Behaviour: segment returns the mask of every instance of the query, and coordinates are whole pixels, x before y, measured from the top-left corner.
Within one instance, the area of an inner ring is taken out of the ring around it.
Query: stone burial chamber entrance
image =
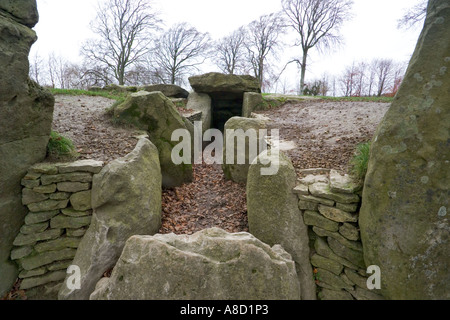
[[[189,100],[191,101],[188,106],[189,109],[200,110],[204,113],[202,119],[207,124],[204,124],[204,129],[215,128],[223,131],[225,124],[230,118],[243,115],[244,94],[250,92],[260,94],[262,90],[257,79],[249,75],[229,75],[218,73],[208,73],[203,75],[190,77],[189,81],[195,92],[191,94]],[[204,99],[194,99],[199,96]]]

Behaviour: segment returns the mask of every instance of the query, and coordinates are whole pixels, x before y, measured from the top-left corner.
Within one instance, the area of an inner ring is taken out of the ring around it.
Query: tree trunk
[[[303,57],[302,59],[301,70],[300,87],[300,91],[299,95],[303,95],[304,94],[305,84],[305,80],[306,66],[308,50],[304,50],[303,53]]]

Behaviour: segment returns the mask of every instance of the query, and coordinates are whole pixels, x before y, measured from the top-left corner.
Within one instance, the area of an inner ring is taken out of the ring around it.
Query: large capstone
[[[137,88],[141,90],[149,92],[156,92],[158,91],[163,93],[166,97],[173,98],[188,98],[189,94],[189,92],[179,86],[170,84],[158,84],[154,85],[147,85]]]
[[[21,180],[25,175],[28,168],[44,159],[46,155],[46,147],[49,139],[53,114],[54,99],[52,95],[30,80],[28,76],[29,72],[29,64],[28,57],[31,46],[37,39],[35,32],[29,28],[34,26],[38,20],[35,0],[14,1],[10,0],[1,0],[0,5],[0,275],[0,296],[10,289],[17,277],[17,268],[9,259],[13,241],[23,224],[27,211],[21,201]]]
[[[315,300],[316,295],[311,264],[309,258],[309,240],[306,226],[303,220],[302,214],[298,207],[298,198],[292,191],[296,184],[296,172],[289,158],[281,152],[279,154],[263,152],[251,165],[248,173],[247,188],[247,200],[249,231],[262,241],[270,245],[280,244],[292,257],[295,262],[300,286],[302,299],[309,300]],[[269,167],[268,162],[273,168],[279,167],[271,173],[261,171]]]
[[[158,232],[161,225],[161,178],[158,151],[154,145],[146,138],[141,138],[133,151],[125,157],[116,160],[105,166],[101,172],[94,176],[92,188],[92,206],[94,210],[91,225],[80,243],[75,257],[72,264],[78,266],[81,271],[81,290],[72,290],[64,283],[59,293],[59,299],[72,299],[81,300],[88,299],[90,294],[94,291],[95,285],[102,276],[104,272],[113,267],[118,259],[128,238],[136,234],[152,235]]]
[[[290,300],[299,299],[300,295],[294,263],[288,253],[280,246],[270,247],[248,233],[240,233],[230,234],[220,228],[205,229],[193,235],[178,235],[133,236],[127,242],[120,258],[109,279],[103,279],[97,284],[96,291],[89,297],[93,300],[253,300]]]
[[[178,129],[190,131],[188,127],[188,121],[183,120],[172,101],[160,92],[151,92],[141,91],[132,94],[121,104],[114,109],[114,117],[122,122],[129,123],[139,128],[148,132],[150,139],[158,149],[162,174],[162,180],[163,186],[168,188],[180,186],[185,183],[191,182],[193,177],[192,164],[183,163],[176,165],[172,159],[172,150],[179,143],[171,140],[173,132]]]
[[[360,225],[366,265],[378,265],[381,270],[381,287],[384,297],[392,299],[450,299],[450,226],[449,222],[450,200],[450,88],[450,3],[446,0],[430,0],[425,24],[402,85],[393,103],[379,127],[373,141],[363,195],[360,217]]]
[[[208,73],[203,75],[195,76],[188,78],[192,88],[198,93],[208,94],[212,100],[212,127],[223,130],[225,123],[231,118],[235,116],[242,116],[243,110],[244,93],[251,92],[261,93],[261,87],[258,80],[256,78],[249,75],[230,75],[218,73]]]

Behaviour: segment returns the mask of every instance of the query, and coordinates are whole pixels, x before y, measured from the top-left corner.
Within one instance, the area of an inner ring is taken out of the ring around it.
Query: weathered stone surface
[[[19,278],[22,279],[33,277],[37,276],[44,275],[47,271],[46,267],[43,267],[39,268],[31,270],[24,270],[19,273]]]
[[[29,170],[29,172],[34,173],[50,175],[53,175],[58,173],[58,169],[56,165],[57,164],[49,163],[38,163],[40,164],[33,165]]]
[[[31,189],[40,185],[40,181],[38,180],[30,180],[22,179],[21,181],[21,185],[27,188]]]
[[[353,203],[359,203],[359,196],[355,194],[346,194],[336,193],[332,192],[328,183],[317,182],[309,185],[309,190],[312,195],[316,197],[329,199],[338,202],[346,204]]]
[[[333,192],[338,193],[342,193],[353,194],[361,189],[362,187],[361,183],[359,183],[349,176],[347,175],[342,176],[340,173],[335,170],[330,170],[329,178],[330,180],[330,190]]]
[[[106,165],[100,173],[94,176],[92,192],[92,203],[94,210],[91,225],[80,243],[74,262],[81,270],[81,290],[71,291],[66,286],[62,286],[59,296],[60,299],[88,299],[94,289],[97,282],[105,271],[114,266],[122,251],[126,241],[130,236],[138,234],[149,235],[157,233],[161,224],[161,173],[159,163],[158,150],[148,139],[143,138],[138,141],[136,148],[129,154]]]
[[[33,212],[39,212],[56,210],[66,208],[68,204],[68,200],[47,200],[39,202],[35,203],[32,203],[27,206],[30,211]]]
[[[48,199],[50,198],[46,195],[39,193],[36,192],[28,188],[24,188],[22,191],[22,204],[24,205],[28,205],[32,203],[40,202]]]
[[[214,228],[201,231],[191,236],[162,235],[148,236],[133,236],[127,242],[120,258],[110,278],[100,283],[90,297],[94,300],[98,299],[119,300],[124,299],[145,300],[160,299],[173,300],[184,299],[201,300],[206,299],[229,300],[291,300],[299,299],[300,295],[295,266],[288,253],[279,246],[270,247],[248,233],[231,234],[220,229]]]
[[[329,180],[327,176],[323,175],[318,175],[310,174],[303,178],[299,179],[300,183],[308,186],[313,184],[316,183],[321,183],[328,184],[329,182]]]
[[[299,184],[293,190],[294,193],[296,194],[305,195],[309,195],[309,190],[307,185]]]
[[[20,287],[21,290],[25,290],[29,289],[49,283],[63,280],[66,276],[66,272],[64,271],[58,271],[54,272],[51,272],[46,274],[42,276],[33,277],[24,279],[21,284]]]
[[[20,192],[21,188],[21,181],[30,166],[44,159],[51,128],[54,99],[51,94],[28,79],[29,67],[28,57],[31,45],[36,41],[36,33],[28,27],[34,25],[37,21],[36,1],[19,1],[5,0],[0,3],[1,12],[0,23],[0,268],[2,275],[0,279],[0,296],[10,289],[17,276],[18,271],[15,265],[10,262],[9,257],[13,241],[18,232],[26,214],[26,210],[21,204]]]
[[[325,300],[323,301],[329,300],[333,301],[340,300],[353,300],[352,295],[346,291],[344,290],[339,290],[325,289],[326,288],[322,289],[318,296],[320,300]]]
[[[367,265],[379,265],[383,275],[381,279],[383,294],[386,298],[393,299],[419,300],[426,299],[450,299],[450,226],[448,214],[443,213],[449,210],[450,152],[450,110],[449,106],[450,96],[450,43],[441,39],[450,39],[450,3],[446,0],[429,0],[426,21],[399,92],[376,132],[371,148],[371,154],[364,188],[360,220],[361,234]]]
[[[323,256],[338,262],[345,266],[350,268],[353,269],[358,269],[358,267],[354,264],[347,260],[339,256],[332,251],[327,242],[323,239],[319,237],[317,237],[314,244],[314,247],[317,253]]]
[[[51,211],[41,212],[29,213],[25,218],[25,224],[28,225],[32,225],[48,221],[49,220],[60,213],[60,211],[58,210],[55,210]]]
[[[20,263],[25,270],[32,270],[51,263],[64,260],[71,259],[75,256],[76,249],[66,248],[66,249],[55,251],[50,251],[34,255],[20,260]]]
[[[39,19],[37,8],[36,0],[19,0],[21,1],[13,0],[3,0],[0,4],[0,9],[3,13],[8,15],[18,22],[30,28],[34,27],[37,23]]]
[[[26,235],[19,233],[15,240],[14,239],[13,245],[18,246],[22,246],[31,245],[37,242],[38,241],[42,241],[46,240],[55,239],[61,235],[62,234],[62,230],[58,229],[52,229],[39,233],[35,233],[27,235]]]
[[[303,299],[315,299],[316,297],[311,265],[309,259],[309,242],[307,228],[303,221],[303,218],[299,209],[297,197],[292,191],[296,183],[296,175],[295,170],[289,158],[280,152],[279,157],[263,152],[252,164],[249,169],[247,185],[247,201],[249,226],[250,232],[262,241],[270,245],[281,244],[285,250],[291,254],[295,262]],[[278,172],[274,175],[261,175],[261,168],[268,167],[260,163],[270,163],[278,166]]]
[[[335,289],[340,289],[353,290],[353,286],[352,286],[348,284],[339,276],[327,270],[321,268],[317,268],[317,272],[316,276],[318,279],[318,285],[320,286],[324,285],[327,287],[329,286]]]
[[[320,198],[308,195],[299,195],[299,199],[304,201],[311,202],[319,204],[321,204],[332,207],[333,205],[334,207],[335,202],[332,200]]]
[[[189,92],[181,87],[176,85],[168,84],[158,84],[154,85],[148,85],[140,87],[137,89],[149,92],[162,92],[166,97],[173,98],[188,98],[189,94]]]
[[[259,120],[240,117],[233,117],[225,123],[224,147],[223,151],[224,163],[222,166],[223,171],[226,179],[241,183],[246,183],[248,172],[250,165],[262,150],[259,149],[264,142],[264,136],[260,135],[259,130],[261,129],[265,129],[265,123]],[[238,138],[233,134],[232,129],[237,134]],[[245,146],[244,148],[240,148],[240,146]]]
[[[51,184],[49,185],[44,185],[33,188],[33,191],[37,193],[46,194],[54,193],[56,190],[56,184]]]
[[[72,173],[68,173],[53,175],[42,175],[41,178],[41,184],[44,186],[55,183],[62,182],[84,182],[82,183],[91,182],[92,180],[92,174],[87,172],[74,172]]]
[[[69,207],[70,208],[62,209],[61,212],[65,215],[71,217],[80,217],[87,216],[92,214],[92,210],[78,211],[73,208]]]
[[[66,270],[71,264],[72,266],[72,260],[66,260],[62,261],[58,261],[53,263],[46,266],[47,270],[50,271]]]
[[[62,164],[58,164],[58,172],[62,174],[66,173],[79,172],[89,172],[95,174],[99,173],[101,170],[104,164],[102,161],[90,160],[81,160],[73,162]]]
[[[61,182],[57,184],[57,187],[58,191],[64,192],[68,192],[72,193],[89,190],[91,188],[91,184],[89,183],[75,182]]]
[[[251,76],[246,75],[242,76],[234,75],[230,75],[218,73],[207,73],[207,74],[196,76],[190,77],[189,80],[191,87],[198,93],[238,93],[243,95],[246,92],[252,92],[261,93],[261,88],[259,83],[257,79]]]
[[[87,226],[89,226],[91,222],[91,216],[72,217],[61,214],[51,219],[51,220],[50,224],[51,228],[57,229],[61,228],[64,229],[66,228],[75,229]]]
[[[31,246],[22,246],[24,247],[19,247],[12,250],[11,253],[11,260],[17,260],[23,258],[27,256],[33,252],[33,247]]]
[[[65,248],[77,248],[81,239],[81,238],[64,237],[60,237],[60,238],[53,240],[42,242],[35,245],[34,248],[36,252],[41,253],[47,251],[61,250]]]
[[[38,233],[45,231],[48,228],[49,224],[48,222],[42,222],[44,223],[40,223],[29,225],[26,224],[21,227],[20,232],[21,233],[25,235],[29,234]]]
[[[212,124],[212,101],[209,95],[193,92],[189,94],[188,102],[186,108],[188,109],[201,111],[202,113],[201,122],[202,120],[202,131],[203,133],[207,130],[211,128]]]
[[[318,211],[318,205],[317,203],[301,200],[300,200],[298,204],[300,210]]]
[[[319,212],[325,217],[333,221],[340,222],[340,223],[347,222],[357,222],[358,220],[358,216],[354,214],[349,213],[333,207],[324,206],[319,204],[318,208]]]
[[[339,224],[326,218],[322,215],[315,211],[311,211],[307,210],[304,213],[304,220],[305,224],[311,226],[315,226],[328,230],[332,232],[335,232],[339,230]]]
[[[313,226],[313,231],[318,235],[322,237],[330,237],[337,240],[339,242],[343,245],[354,250],[362,252],[363,251],[362,246],[360,242],[352,241],[351,241],[347,239],[337,232],[331,232],[327,230],[317,227]]]
[[[361,287],[356,287],[356,289],[351,291],[349,291],[353,297],[358,300],[384,300],[386,299],[382,296],[374,292],[360,288]]]
[[[89,191],[84,191],[72,194],[70,198],[70,202],[73,208],[74,209],[78,211],[84,211],[92,209],[91,198],[91,190],[87,190]]]
[[[364,261],[363,252],[355,250],[352,249],[344,245],[336,239],[329,237],[328,239],[328,243],[333,252],[354,264],[360,268],[366,268],[365,262]]]
[[[311,258],[311,264],[316,267],[327,270],[335,274],[336,275],[340,275],[344,267],[344,266],[336,261],[322,256],[317,254],[314,254]]]
[[[65,192],[57,192],[49,195],[49,198],[53,200],[66,200],[70,198],[71,193]]]
[[[87,228],[80,228],[78,229],[66,229],[66,233],[68,237],[83,237],[87,230]]]
[[[353,225],[348,223],[344,223],[339,229],[339,233],[345,237],[346,238],[353,241],[357,241],[361,238],[360,237],[359,229]]]
[[[352,204],[348,204],[336,203],[336,208],[350,213],[354,213],[358,211],[359,204],[357,203]]]
[[[137,127],[148,132],[150,139],[158,149],[164,187],[175,187],[191,181],[193,177],[192,164],[183,164],[176,165],[172,160],[172,150],[179,143],[171,141],[173,132],[178,129],[188,130],[185,123],[170,99],[166,97],[160,92],[155,92],[149,93],[144,91],[130,95],[125,102],[116,107],[114,111],[114,116],[121,121],[131,123]]]
[[[267,103],[264,103],[264,101],[263,97],[261,93],[251,92],[246,92],[245,94],[244,92],[243,104],[242,113],[242,117],[250,117],[252,113],[252,112],[256,111],[265,110],[267,106]]]
[[[346,269],[344,271],[346,276],[357,286],[364,289],[367,289],[367,277],[364,277],[360,275],[355,271],[348,268],[344,268]]]

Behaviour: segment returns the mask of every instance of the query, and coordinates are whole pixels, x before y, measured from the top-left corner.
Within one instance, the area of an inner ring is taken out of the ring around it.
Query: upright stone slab
[[[91,224],[88,230],[79,245],[76,255],[72,264],[81,267],[81,290],[69,290],[64,282],[59,293],[59,299],[78,299],[82,300],[87,299],[94,289],[97,282],[107,270],[114,266],[121,253],[126,241],[130,236],[138,234],[147,235],[152,235],[159,231],[161,223],[161,175],[157,148],[147,139],[142,137],[132,152],[125,157],[116,160],[108,164],[99,174],[94,177],[92,191],[92,204],[94,211]]]
[[[252,234],[262,241],[270,245],[280,244],[292,257],[295,262],[301,291],[301,298],[305,300],[315,300],[316,295],[311,264],[309,258],[309,240],[306,226],[303,220],[302,214],[298,207],[298,198],[292,191],[296,184],[296,175],[295,170],[289,158],[281,152],[279,158],[274,155],[261,154],[251,165],[248,173],[247,190],[247,202],[249,229]],[[277,174],[272,175],[262,175],[260,170],[266,166],[260,163],[269,163],[279,166]]]
[[[187,109],[201,111],[202,113],[201,122],[202,120],[202,131],[203,133],[207,130],[211,128],[212,122],[212,103],[211,99],[209,95],[193,92],[190,93],[188,98]]]
[[[430,0],[425,24],[402,85],[391,107],[377,130],[373,142],[363,194],[360,225],[366,265],[378,265],[381,269],[382,292],[385,297],[392,299],[450,299],[450,226],[449,222],[450,140],[450,41],[450,3],[446,0]]]
[[[294,300],[299,298],[300,294],[296,278],[295,265],[288,253],[279,246],[270,247],[248,233],[231,234],[221,229],[214,228],[204,230],[190,236],[173,234],[149,236],[133,236],[127,242],[120,258],[109,279],[102,279],[97,285],[96,291],[90,296],[92,300],[244,300]]]
[[[30,166],[44,159],[46,154],[46,148],[49,138],[53,114],[54,99],[52,95],[31,81],[28,76],[29,72],[29,64],[28,57],[31,46],[37,39],[35,32],[31,29],[38,21],[38,14],[35,0],[23,0],[19,1],[5,0],[0,2],[0,275],[0,296],[10,289],[17,276],[17,268],[9,259],[13,241],[23,223],[26,212],[26,208],[21,204],[21,180]]]
[[[264,140],[264,136],[260,134],[260,130],[266,127],[265,121],[240,117],[233,117],[225,123],[224,146],[223,152],[224,162],[222,168],[226,179],[241,183],[246,183],[248,172],[250,165],[259,153],[262,152],[261,148],[265,142]]]
[[[158,148],[162,174],[162,179],[163,186],[169,188],[179,186],[185,183],[191,182],[193,178],[192,164],[184,164],[176,165],[172,160],[172,149],[179,143],[171,140],[173,132],[178,129],[188,130],[186,124],[176,109],[172,101],[160,92],[151,92],[141,91],[130,95],[125,102],[115,108],[114,112],[114,116],[121,121],[132,124],[141,129],[147,131],[152,142]]]

